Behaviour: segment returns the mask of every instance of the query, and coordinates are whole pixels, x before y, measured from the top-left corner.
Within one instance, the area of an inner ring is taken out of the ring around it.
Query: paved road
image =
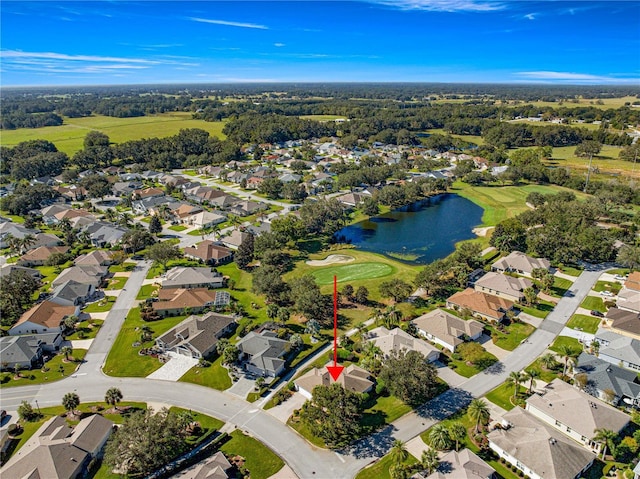
[[[191,384],[135,378],[114,378],[105,376],[100,370],[121,323],[134,300],[139,286],[149,266],[148,262],[131,276],[102,329],[91,348],[86,362],[74,376],[46,385],[3,389],[0,401],[4,409],[15,411],[21,400],[37,401],[40,407],[58,405],[65,393],[75,390],[83,401],[103,401],[105,391],[112,386],[120,388],[126,400],[168,403],[198,411],[218,418],[248,432],[279,454],[301,479],[319,478],[336,479],[353,477],[362,467],[385,454],[389,450],[394,439],[408,440],[418,435],[432,425],[463,407],[474,397],[482,396],[505,380],[509,372],[524,368],[543,352],[561,330],[598,278],[602,270],[584,271],[572,286],[573,295],[563,298],[537,331],[523,344],[488,371],[477,375],[428,403],[415,412],[406,415],[378,433],[362,440],[349,449],[335,453],[313,447],[284,424],[258,407],[230,394]]]

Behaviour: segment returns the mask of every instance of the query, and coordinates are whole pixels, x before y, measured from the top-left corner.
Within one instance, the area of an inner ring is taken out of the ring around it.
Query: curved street
[[[585,270],[572,286],[570,295],[562,298],[556,307],[529,338],[500,362],[429,402],[416,411],[407,414],[377,433],[365,438],[346,450],[335,452],[316,448],[266,411],[231,394],[188,383],[154,380],[143,378],[118,378],[106,376],[102,371],[103,364],[128,312],[135,304],[136,295],[151,265],[149,261],[143,261],[134,270],[87,353],[85,361],[72,376],[50,384],[1,389],[0,406],[11,412],[16,410],[21,401],[25,400],[41,407],[59,405],[64,394],[74,390],[83,401],[102,401],[106,390],[111,386],[120,388],[126,400],[166,403],[194,410],[220,419],[247,432],[268,446],[282,458],[301,479],[314,478],[352,478],[361,468],[388,452],[394,439],[406,441],[418,435],[435,423],[463,407],[474,397],[482,396],[503,382],[511,371],[521,370],[529,364],[551,344],[607,266],[595,266]]]

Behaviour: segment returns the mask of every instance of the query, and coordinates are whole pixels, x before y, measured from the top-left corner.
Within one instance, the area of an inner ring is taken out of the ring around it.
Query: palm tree
[[[130,213],[126,212],[122,212],[119,217],[118,222],[121,226],[128,227],[133,223],[133,217]]]
[[[437,451],[432,448],[428,448],[422,452],[420,463],[422,468],[426,471],[428,475],[432,474],[437,468],[439,464],[439,460]]]
[[[528,393],[531,394],[534,386],[535,386],[538,378],[540,378],[541,374],[538,370],[534,369],[528,369],[530,370],[525,370],[524,375],[524,381],[528,380],[529,382],[529,386]]]
[[[228,219],[229,223],[233,226],[235,230],[238,230],[242,222],[240,218],[236,215],[228,215]]]
[[[435,425],[429,430],[428,435],[428,441],[431,446],[436,449],[441,450],[449,449],[451,445],[451,440],[449,431],[447,427],[441,423]]]
[[[402,317],[402,312],[398,310],[395,306],[388,306],[384,313],[383,320],[384,326],[388,329],[392,329],[400,324],[400,321]]]
[[[110,222],[115,222],[116,218],[117,218],[117,214],[115,210],[111,208],[107,208],[105,211],[105,219]]]
[[[19,249],[20,245],[20,238],[18,238],[9,233],[5,236],[4,241],[7,245],[10,251],[11,255],[16,254],[18,254]]]
[[[559,351],[563,358],[564,362],[563,372],[563,376],[566,376],[566,372],[568,368],[570,362],[574,362],[577,357],[579,356],[580,352],[575,348],[567,344],[560,345]]]
[[[549,370],[553,369],[557,362],[554,353],[546,353],[540,358],[540,362],[545,369]]]
[[[30,249],[31,246],[35,244],[37,240],[36,240],[35,236],[31,234],[27,234],[20,240],[19,245],[20,249],[20,253],[23,254]]]
[[[219,224],[214,224],[210,226],[211,230],[211,234],[213,235],[213,240],[216,241],[216,239],[220,231],[220,227]]]
[[[460,443],[465,440],[467,436],[467,432],[466,428],[462,422],[456,421],[449,425],[449,433],[450,437],[455,443],[455,449],[457,452]]]
[[[67,345],[68,346],[64,346],[60,349],[61,353],[65,355],[65,360],[68,361],[69,361],[69,356],[72,352],[73,350],[71,346]]]
[[[368,319],[372,319],[376,322],[374,323],[378,326],[381,323],[383,319],[383,315],[380,309],[378,308],[374,308],[370,314]]]
[[[514,393],[512,397],[516,399],[517,400],[518,393],[518,389],[520,385],[524,380],[524,378],[523,374],[518,371],[512,371],[509,375],[506,381],[509,384],[513,384],[514,386]]]
[[[71,230],[72,228],[71,222],[70,222],[69,218],[64,217],[66,218],[64,218],[58,222],[57,229],[65,233]]]
[[[105,396],[105,402],[114,407],[117,411],[117,404],[122,400],[123,396],[120,390],[115,387],[111,387],[106,391]]]
[[[64,408],[68,413],[72,413],[79,406],[80,402],[79,396],[75,393],[69,392],[64,395],[62,400],[62,404]]]
[[[614,445],[613,441],[617,438],[618,434],[611,430],[604,428],[595,429],[595,436],[591,439],[595,442],[603,445],[602,457],[604,461],[606,456],[607,450],[607,446],[613,453]]]
[[[390,451],[390,455],[392,462],[395,466],[401,466],[408,457],[409,454],[407,450],[404,442],[396,439],[393,443],[392,447]]]
[[[487,403],[482,399],[475,398],[471,401],[467,409],[467,413],[470,419],[474,421],[476,425],[475,430],[477,434],[479,431],[479,426],[481,422],[485,422],[489,420],[490,414]]]

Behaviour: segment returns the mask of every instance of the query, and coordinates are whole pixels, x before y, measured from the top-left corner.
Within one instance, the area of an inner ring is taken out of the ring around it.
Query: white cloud
[[[208,19],[196,17],[189,17],[190,20],[197,22],[204,23],[221,25],[237,27],[246,28],[267,30],[268,28],[267,26],[258,24],[248,23],[229,21],[213,19]]]
[[[529,14],[524,15],[524,18],[530,20],[535,20],[537,14],[533,13],[529,13]]]
[[[274,43],[274,46],[277,47],[283,47],[286,45],[283,43]]]
[[[56,60],[75,61],[98,62],[124,62],[131,63],[154,64],[160,63],[161,62],[144,59],[137,59],[118,57],[107,57],[88,55],[73,55],[51,52],[27,52],[15,50],[4,50],[0,52],[0,58],[5,59],[43,59]]]
[[[368,0],[372,2],[405,10],[418,10],[442,12],[484,12],[502,10],[506,8],[505,4],[502,2],[479,0]]]
[[[529,71],[527,72],[516,72],[515,75],[532,80],[545,81],[570,81],[582,83],[630,83],[628,84],[638,83],[640,79],[621,75],[617,76],[596,75],[590,74],[570,72],[544,71]]]

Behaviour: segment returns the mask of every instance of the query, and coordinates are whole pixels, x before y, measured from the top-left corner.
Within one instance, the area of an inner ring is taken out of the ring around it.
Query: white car
[[[603,296],[610,297],[616,296],[610,291],[607,291],[606,290],[599,293]]]
[[[615,275],[614,279],[618,281],[623,281],[627,279],[627,277],[625,276],[619,275]]]

